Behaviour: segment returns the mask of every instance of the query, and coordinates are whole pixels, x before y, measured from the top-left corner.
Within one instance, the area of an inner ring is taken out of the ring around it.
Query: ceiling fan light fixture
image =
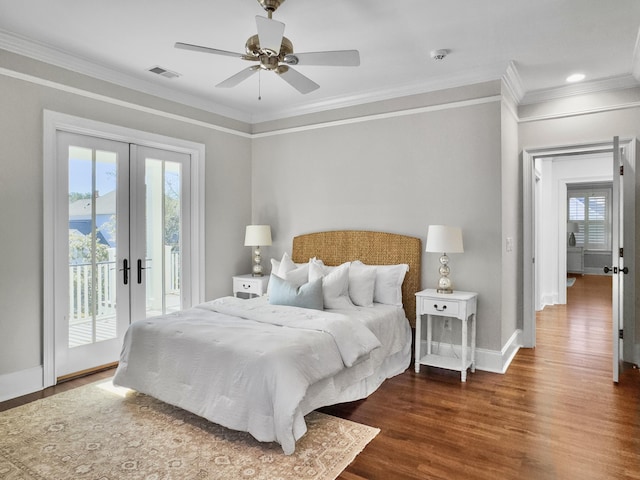
[[[288,65],[296,65],[300,62],[297,56],[293,54],[288,54],[283,57],[283,62],[287,64]]]
[[[261,55],[260,58],[260,68],[264,69],[265,70],[274,70],[278,68],[279,63],[279,59],[277,56]]]
[[[276,10],[284,1],[285,0],[258,0],[258,1],[263,8],[267,11],[271,11],[272,12]]]

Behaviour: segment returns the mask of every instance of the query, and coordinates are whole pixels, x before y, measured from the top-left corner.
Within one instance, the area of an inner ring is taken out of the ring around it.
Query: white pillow
[[[375,282],[376,278],[376,271],[375,267],[370,267],[365,265],[360,262],[354,262],[350,264],[349,273],[349,294],[350,298],[355,305],[365,307],[373,307]]]
[[[307,263],[286,272],[280,277],[283,278],[288,282],[293,284],[299,287],[300,286],[307,283],[309,278],[309,264]]]
[[[409,264],[399,264],[395,265],[376,265],[367,267],[375,268],[376,274],[374,293],[374,302],[402,307],[402,285],[405,275],[409,268]],[[358,261],[354,264],[365,265]]]
[[[285,252],[280,261],[272,258],[271,261],[272,268],[271,273],[276,275],[297,287],[299,287],[308,282],[308,270],[309,268],[308,263],[301,264],[297,264],[293,262],[289,255]],[[269,287],[267,292],[270,292]]]
[[[322,262],[316,259],[311,259],[309,263],[309,282],[313,281],[318,278],[322,278],[322,282],[324,305],[325,308],[336,309],[344,309],[353,308],[354,306],[349,296],[349,262],[343,264],[337,267],[333,267],[328,272]]]

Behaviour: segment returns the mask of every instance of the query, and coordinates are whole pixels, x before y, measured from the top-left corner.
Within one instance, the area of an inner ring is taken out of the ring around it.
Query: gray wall
[[[428,224],[456,225],[462,227],[465,253],[451,255],[450,262],[455,289],[479,292],[478,347],[499,351],[502,346],[502,310],[501,125],[501,104],[499,98],[486,103],[442,105],[451,98],[452,91],[439,97],[430,95],[427,100],[439,104],[439,108],[400,116],[377,118],[361,117],[358,123],[317,125],[306,130],[293,132],[280,131],[253,140],[253,205],[255,222],[272,224],[274,244],[265,255],[276,257],[291,249],[291,238],[299,234],[332,229],[357,229],[386,231],[416,236],[425,240]],[[423,258],[422,287],[436,287],[439,255],[424,253]],[[461,89],[454,94],[469,97],[479,90]],[[490,93],[499,94],[499,81]],[[485,98],[487,86],[482,86],[481,98]],[[425,107],[416,100],[413,107]],[[514,317],[508,323],[515,326]]]
[[[205,180],[206,188],[205,226],[206,244],[206,299],[231,293],[231,276],[250,269],[250,255],[243,246],[244,228],[251,220],[251,138],[228,134],[206,126],[206,124],[240,128],[237,123],[225,123],[218,117],[76,75],[4,52],[0,50],[0,66],[22,73],[81,87],[86,91],[128,101],[164,112],[198,119],[204,126],[127,108],[21,79],[0,75],[0,130],[2,137],[0,144],[0,206],[0,244],[3,260],[0,270],[0,375],[25,370],[42,364],[43,280],[43,109],[51,110],[81,117],[206,144]]]

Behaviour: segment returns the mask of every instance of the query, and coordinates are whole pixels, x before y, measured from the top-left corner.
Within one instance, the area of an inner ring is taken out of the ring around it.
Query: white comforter
[[[361,322],[339,313],[270,305],[261,299],[254,301],[225,297],[185,311],[139,321],[132,324],[126,334],[119,366],[114,379],[115,384],[132,388],[189,411],[229,428],[249,432],[260,441],[278,441],[287,455],[295,450],[295,441],[306,432],[303,404],[311,403],[305,396],[311,385],[322,385],[324,390],[330,377],[341,377],[345,371],[349,373],[349,382],[363,380],[373,372],[387,353],[374,333]],[[397,337],[404,342],[403,333]]]

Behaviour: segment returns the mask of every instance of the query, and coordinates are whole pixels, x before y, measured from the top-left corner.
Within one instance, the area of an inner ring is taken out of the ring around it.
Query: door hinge
[[[619,257],[622,258],[623,258],[624,254],[623,256],[623,247],[620,247],[619,250]]]
[[[624,338],[623,333],[623,329],[619,329],[619,339],[623,339]]]
[[[621,176],[625,175],[624,174],[624,165],[620,165],[619,170],[620,177]]]

